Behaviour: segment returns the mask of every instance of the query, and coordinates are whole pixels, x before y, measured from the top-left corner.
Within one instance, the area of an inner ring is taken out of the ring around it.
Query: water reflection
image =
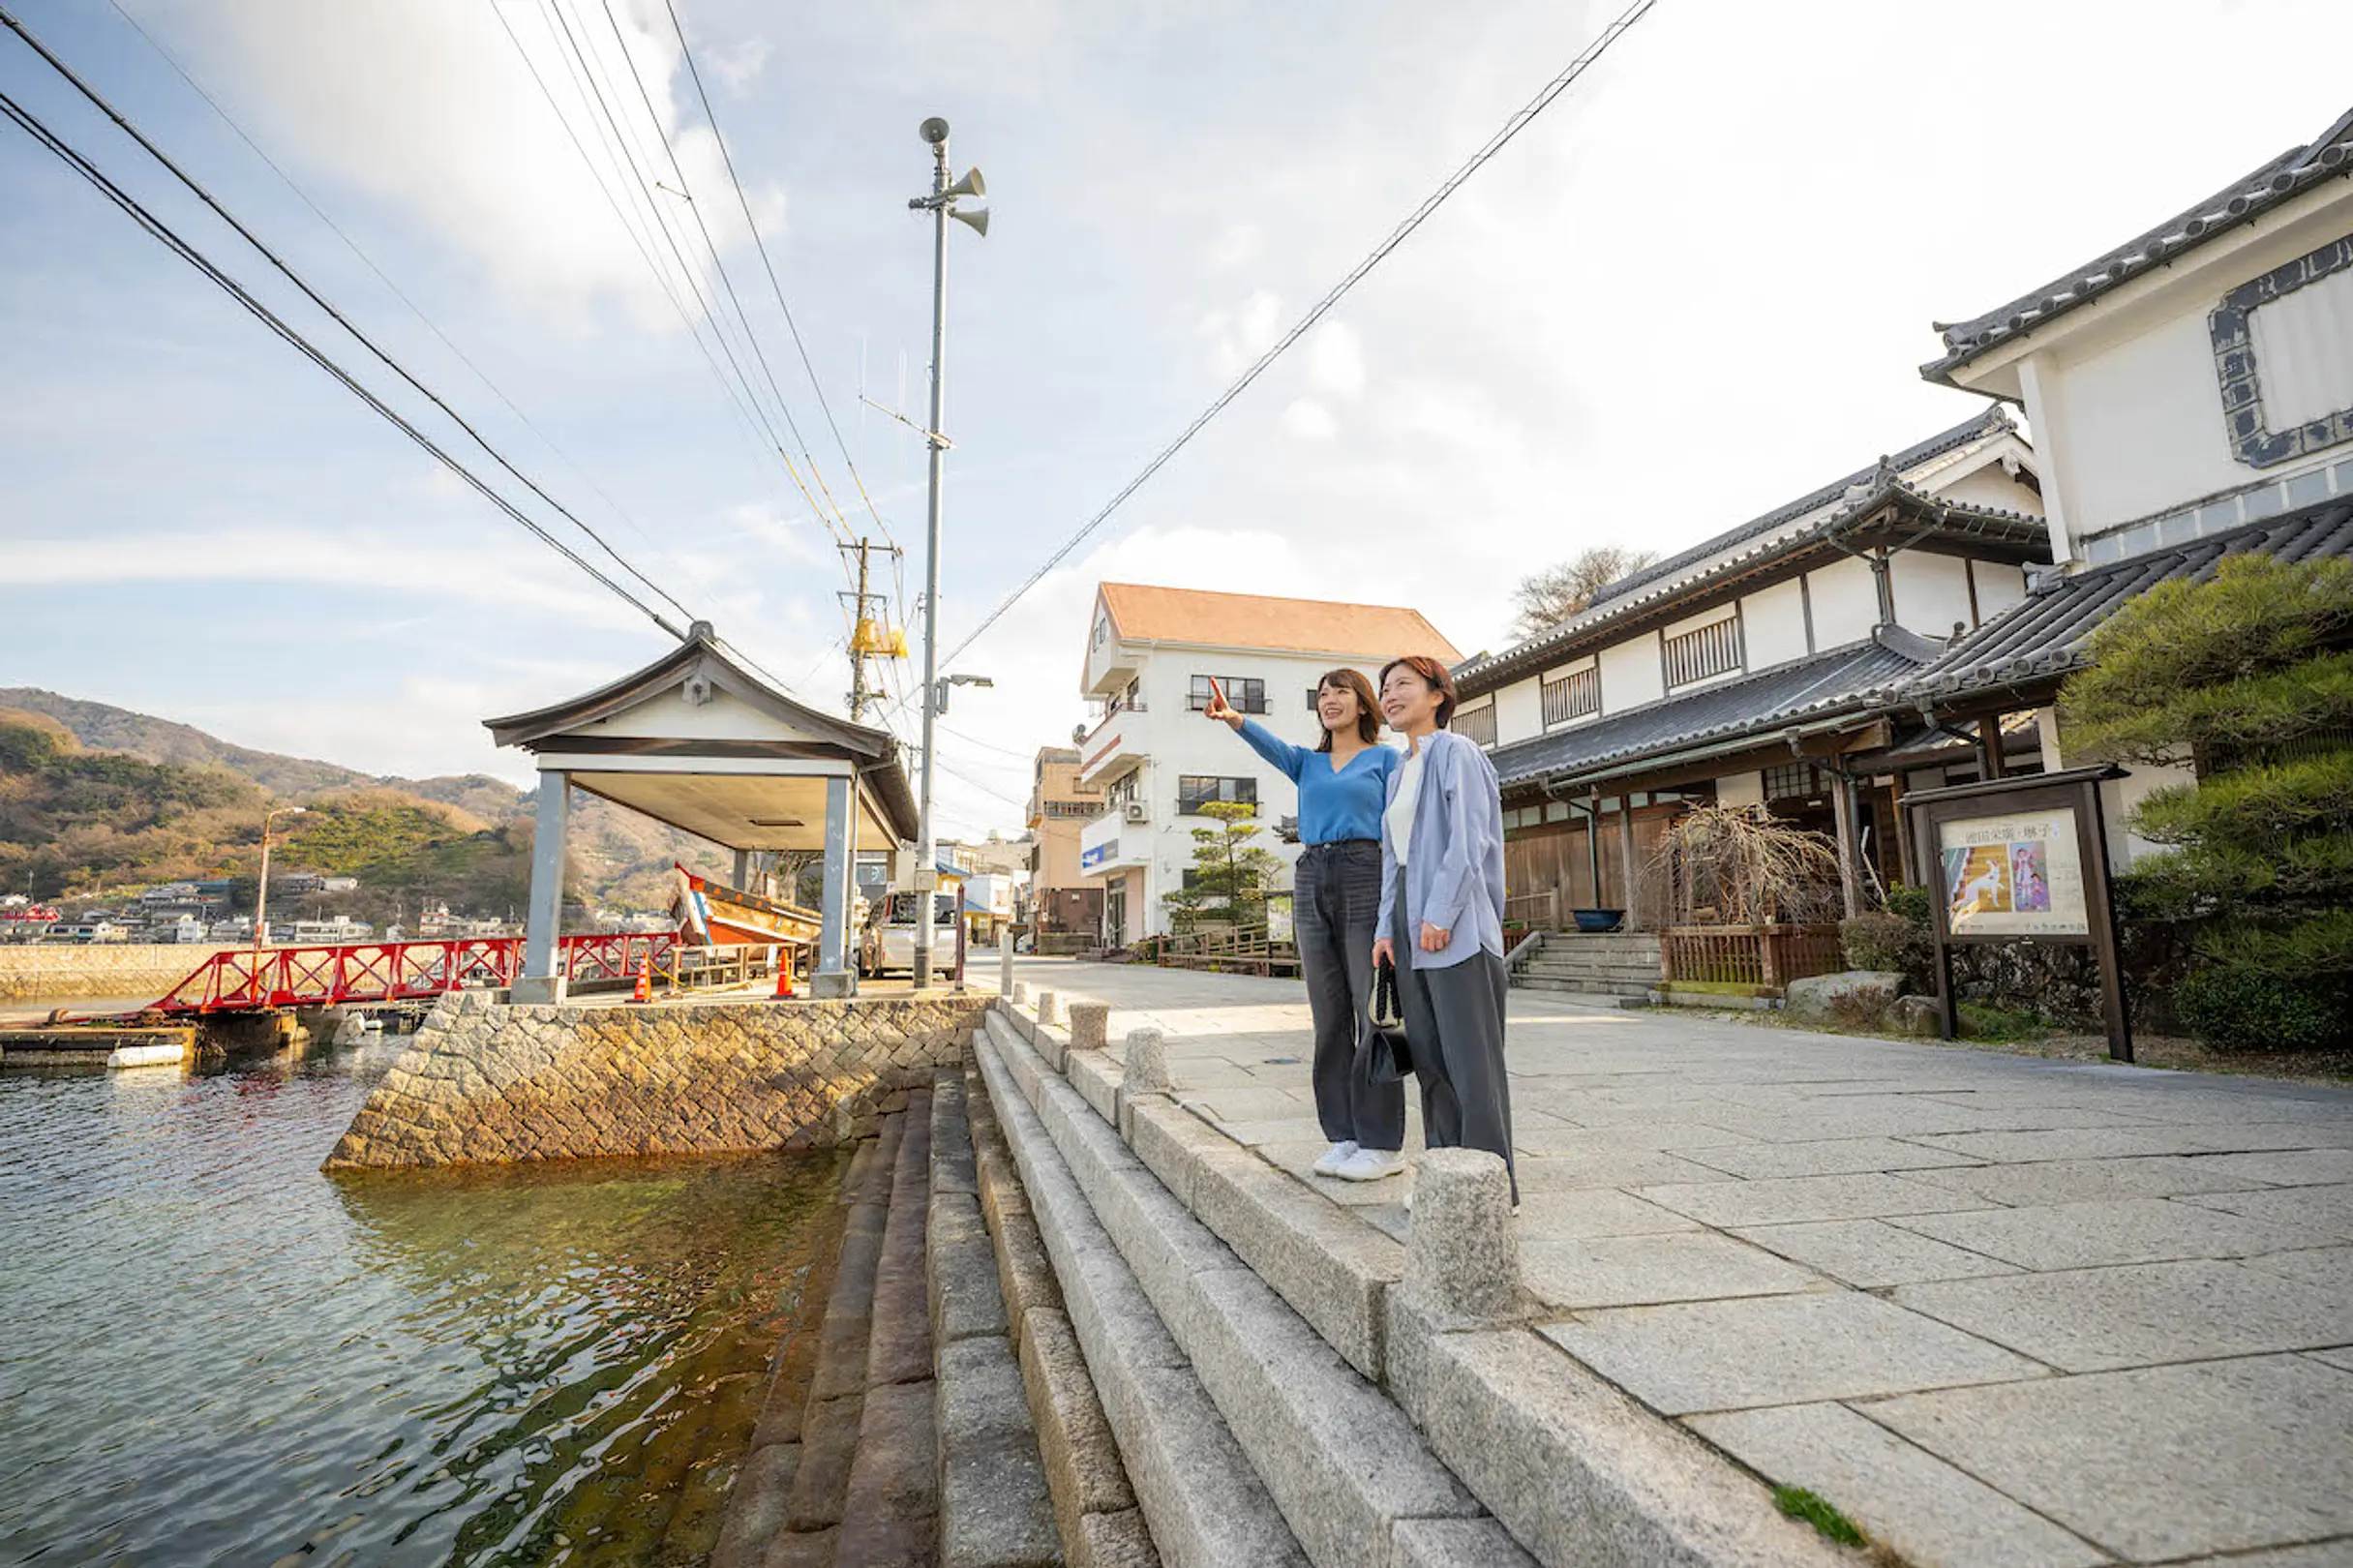
[[[838,1217],[832,1157],[610,1162],[492,1171],[324,1177],[316,1170],[395,1044],[213,1073],[0,1074],[0,1563],[695,1563],[709,1550],[726,1481],[758,1409],[769,1354]]]

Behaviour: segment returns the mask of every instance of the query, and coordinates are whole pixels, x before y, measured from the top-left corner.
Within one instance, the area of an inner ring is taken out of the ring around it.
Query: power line
[[[108,0],[113,10],[315,217],[397,298],[506,409],[589,489],[618,520],[650,548],[660,548],[643,527],[556,439],[545,432],[376,261],[243,127],[229,111],[146,26],[118,0]],[[681,570],[706,593],[714,591],[685,558],[673,558]]]
[[[1611,45],[1651,9],[1657,0],[1635,0],[1600,35],[1423,202],[1161,451],[1097,513],[1059,547],[1024,582],[995,607],[942,661],[943,668],[960,655],[1086,539],[1282,355],[1327,315],[1352,287],[1392,253],[1452,195],[1583,75]]]
[[[528,516],[376,395],[79,154],[15,101],[0,91],[0,110],[136,221],[140,226],[209,279],[289,346],[293,347],[519,525],[675,638],[681,636],[661,615]]]
[[[720,151],[724,166],[780,311],[811,386],[845,465],[860,495],[889,543],[897,548],[895,540],[859,474],[793,316],[728,148],[673,0],[663,0],[697,96]],[[612,0],[604,0],[610,17]]]
[[[618,565],[691,621],[694,613],[624,558],[596,530],[566,508],[496,448],[441,397],[405,368],[298,274],[252,230],[17,19],[4,5],[0,5],[0,24],[6,25],[42,59],[236,232],[273,267],[376,358],[435,406],[498,465],[585,534]]]

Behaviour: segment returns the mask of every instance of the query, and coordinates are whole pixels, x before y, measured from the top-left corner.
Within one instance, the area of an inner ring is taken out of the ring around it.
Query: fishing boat
[[[675,865],[677,891],[673,903],[686,940],[696,946],[765,946],[814,947],[822,928],[822,916],[816,911],[773,901],[742,890],[731,888]]]

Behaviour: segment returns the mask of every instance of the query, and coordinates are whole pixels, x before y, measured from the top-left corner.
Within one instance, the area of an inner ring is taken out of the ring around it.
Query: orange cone
[[[780,957],[776,974],[776,982],[772,1000],[793,1000],[797,995],[793,983],[791,959],[787,956]]]
[[[634,1004],[649,1004],[651,987],[651,957],[649,951],[642,961],[640,971],[630,1000]]]

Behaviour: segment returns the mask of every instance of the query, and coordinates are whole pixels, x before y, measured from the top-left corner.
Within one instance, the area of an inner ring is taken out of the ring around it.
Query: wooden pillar
[[[1977,722],[1978,748],[1981,779],[1990,782],[2006,776],[2003,755],[2001,733],[2002,712],[1990,711],[1979,715]]]
[[[1843,907],[1847,918],[1852,919],[1863,913],[1863,904],[1852,780],[1842,773],[1832,775],[1832,798]]]
[[[1640,907],[1639,887],[1636,871],[1635,841],[1630,795],[1621,794],[1619,800],[1618,822],[1621,869],[1626,911],[1625,929],[1638,930],[1646,928],[1644,914]]]

